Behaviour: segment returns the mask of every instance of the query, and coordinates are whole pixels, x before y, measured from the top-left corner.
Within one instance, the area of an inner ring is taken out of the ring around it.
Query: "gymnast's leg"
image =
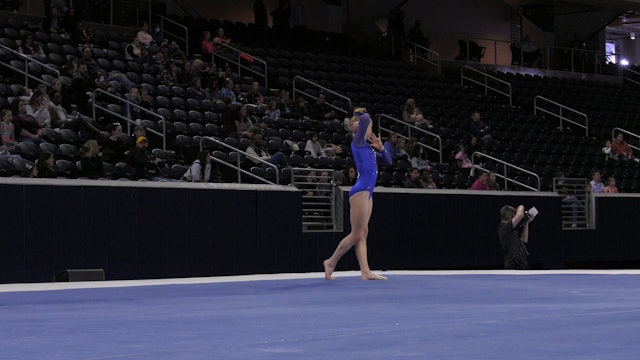
[[[332,274],[337,264],[341,258],[352,246],[356,246],[356,254],[361,270],[361,278],[364,280],[384,280],[384,277],[373,274],[369,268],[367,258],[366,238],[368,230],[368,222],[371,215],[372,205],[372,201],[369,191],[361,191],[349,197],[350,211],[351,231],[346,237],[342,239],[331,257],[323,262],[326,280],[333,280]]]

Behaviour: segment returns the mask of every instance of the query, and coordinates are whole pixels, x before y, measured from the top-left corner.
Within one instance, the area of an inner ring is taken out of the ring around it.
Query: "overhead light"
[[[636,38],[636,34],[635,32],[631,32],[630,34],[630,38],[631,40],[635,40]]]
[[[628,66],[629,65],[629,61],[627,59],[623,59],[620,61],[620,65],[624,66]]]

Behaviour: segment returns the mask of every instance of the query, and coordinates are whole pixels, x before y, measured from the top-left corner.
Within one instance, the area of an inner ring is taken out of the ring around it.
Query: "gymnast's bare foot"
[[[387,280],[387,277],[386,277],[372,273],[373,272],[369,272],[367,273],[362,273],[361,276],[361,280]]]
[[[333,278],[332,276],[333,270],[334,272],[335,265],[331,266],[329,261],[328,259],[323,261],[324,270],[325,274],[325,279],[328,280],[335,280],[334,276]]]

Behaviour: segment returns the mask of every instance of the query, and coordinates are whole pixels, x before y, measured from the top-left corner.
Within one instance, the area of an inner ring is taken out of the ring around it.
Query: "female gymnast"
[[[392,163],[391,155],[385,150],[381,140],[372,131],[372,123],[369,115],[364,108],[359,108],[354,111],[354,115],[351,121],[351,130],[353,134],[351,148],[359,176],[349,193],[351,232],[341,240],[332,256],[323,262],[326,280],[335,280],[332,274],[339,260],[354,245],[361,273],[361,280],[386,280],[386,277],[374,274],[369,267],[367,257],[367,249],[366,240],[368,232],[368,224],[372,211],[372,196],[377,177],[377,158],[381,158],[387,165]]]

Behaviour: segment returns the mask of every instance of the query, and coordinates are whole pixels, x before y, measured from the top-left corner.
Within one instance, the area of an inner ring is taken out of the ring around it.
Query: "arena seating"
[[[268,63],[269,89],[263,88],[262,92],[274,100],[279,89],[290,89],[294,76],[302,76],[351,98],[353,105],[367,107],[374,116],[382,113],[399,117],[406,98],[413,98],[434,127],[430,130],[442,136],[446,161],[434,165],[433,176],[439,188],[467,188],[472,180],[467,173],[458,169],[448,156],[458,144],[466,141],[470,113],[477,109],[494,131],[493,139],[482,144],[482,152],[501,159],[509,159],[516,165],[535,172],[542,177],[542,190],[551,190],[551,177],[560,170],[570,177],[588,178],[591,169],[600,168],[606,176],[617,176],[622,192],[640,191],[638,163],[607,160],[600,152],[601,143],[610,136],[611,129],[617,126],[638,132],[636,91],[628,86],[602,82],[502,73],[492,74],[510,82],[514,89],[515,107],[507,106],[503,100],[481,94],[475,88],[461,86],[456,74],[435,75],[419,67],[394,60],[351,41],[346,35],[307,31],[288,42],[269,30],[261,30],[245,24],[214,20],[176,18],[179,22],[192,24],[192,33],[199,34],[202,30],[223,27],[239,49]],[[181,176],[180,171],[193,160],[201,137],[220,137],[222,101],[188,99],[185,93],[186,85],[168,87],[157,82],[158,67],[124,60],[122,51],[128,37],[126,33],[100,31],[95,34],[94,57],[102,71],[118,71],[153,96],[152,110],[164,116],[169,135],[168,149],[164,152],[156,148],[153,152],[167,160],[165,174],[176,179]],[[250,115],[254,120],[268,124],[265,137],[272,151],[285,151],[295,166],[318,166],[319,162],[283,145],[286,139],[302,146],[312,130],[320,133],[324,139],[342,147],[345,151],[336,159],[320,164],[340,171],[353,162],[349,157],[348,136],[338,121],[319,121],[304,119],[294,114],[275,120],[267,119],[259,109]],[[80,51],[61,36],[48,36],[29,23],[18,23],[0,19],[0,43],[15,50],[22,36],[29,32],[46,45],[47,63],[63,71],[70,56],[79,55]],[[593,125],[588,137],[571,130],[560,130],[552,119],[532,115],[531,106],[534,95],[542,95],[588,112]],[[75,177],[79,173],[72,168],[77,158],[70,149],[87,139],[87,135],[47,130],[43,136],[52,144],[36,149],[20,146],[18,151],[25,159],[32,160],[39,150],[52,152],[65,168],[60,176]],[[13,76],[3,67],[3,82],[0,86],[0,105],[6,107],[22,80]],[[397,163],[381,171],[380,186],[399,186],[404,178],[405,165]],[[111,164],[105,168],[104,178],[135,178],[135,172],[123,164]],[[203,145],[218,158],[228,158],[233,153],[206,140]],[[2,161],[0,176],[15,176],[19,171]],[[9,52],[0,50],[0,60],[10,63],[18,60]],[[160,128],[164,124],[141,118],[149,128]],[[527,184],[533,182],[525,173],[516,175]],[[222,171],[219,181],[236,181]],[[63,86],[69,87],[71,77],[62,76]],[[240,79],[245,89],[251,79]],[[43,80],[52,79],[51,74],[42,74]],[[118,105],[104,102],[118,112]],[[198,50],[198,38],[190,46]],[[125,91],[113,83],[123,97]],[[42,69],[35,67],[32,71],[42,73]],[[108,116],[100,125],[109,123]]]

